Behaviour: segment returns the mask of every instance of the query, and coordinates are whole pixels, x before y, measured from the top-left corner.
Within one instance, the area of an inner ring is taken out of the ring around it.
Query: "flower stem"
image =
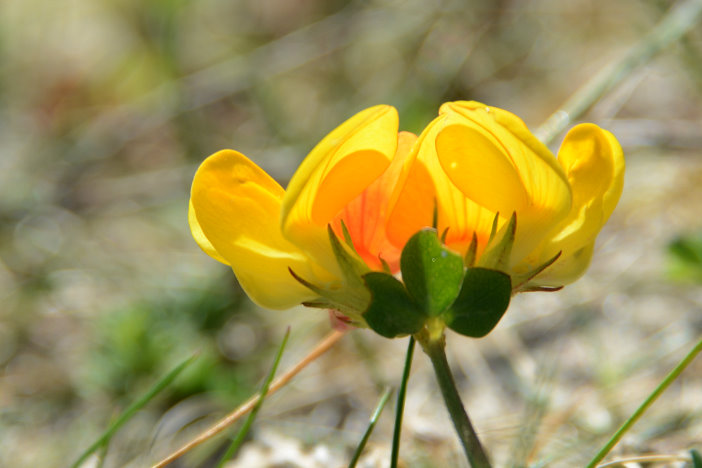
[[[668,387],[682,372],[702,350],[702,340],[700,340],[693,348],[676,366],[636,410],[610,439],[607,443],[590,462],[586,468],[594,468],[612,449],[619,441],[626,432],[636,423],[643,414]]]
[[[425,335],[418,337],[424,351],[429,357],[433,365],[436,376],[443,398],[469,462],[472,468],[491,468],[490,463],[463,405],[450,369],[445,352],[445,340],[443,334],[438,338],[433,338],[424,339]]]

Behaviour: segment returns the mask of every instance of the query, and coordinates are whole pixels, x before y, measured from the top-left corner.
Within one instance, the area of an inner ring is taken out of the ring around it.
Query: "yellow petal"
[[[500,145],[489,133],[468,125],[450,125],[439,132],[436,141],[436,147],[439,159],[446,174],[461,192],[470,199],[494,212],[509,213],[523,211],[528,206],[529,198],[516,167],[509,157],[508,150]]]
[[[313,293],[301,285],[290,274],[287,268],[291,268],[299,275],[313,282],[329,278],[298,249],[282,237],[278,223],[281,199],[285,191],[271,177],[240,153],[224,149],[203,161],[194,178],[191,195],[193,211],[191,228],[199,244],[204,236],[208,243],[203,243],[206,249],[210,248],[231,265],[242,287],[252,300],[263,307],[274,309],[284,309],[316,297]]]
[[[540,258],[545,259],[559,251],[563,252],[559,260],[536,278],[537,282],[545,284],[566,284],[575,280],[584,272],[589,264],[590,256],[582,253],[592,249],[597,235],[610,216],[618,201],[623,188],[625,163],[621,147],[613,135],[593,124],[582,124],[575,127],[567,134],[559,152],[558,160],[568,177],[573,193],[573,206],[567,217],[554,230],[550,240],[543,249]],[[560,263],[565,264],[561,269]]]
[[[509,112],[474,102],[455,102],[443,104],[440,112],[446,116],[444,127],[436,137],[437,154],[442,167],[453,184],[468,198],[488,210],[501,213],[503,220],[509,218],[512,212],[517,212],[517,230],[516,239],[512,252],[512,263],[517,263],[539,245],[542,240],[569,212],[572,200],[570,189],[564,172],[548,149],[535,138],[520,119]]]
[[[192,235],[196,242],[203,251],[216,260],[229,266],[230,264],[217,252],[205,235],[197,219],[193,205],[192,200],[189,200],[188,220]]]
[[[447,175],[440,164],[435,143],[437,135],[446,125],[447,115],[438,117],[428,125],[419,137],[407,161],[410,167],[388,221],[387,231],[389,240],[399,248],[403,247],[410,237],[423,227],[431,227],[435,206],[438,211],[437,229],[441,232],[448,228],[446,244],[453,249],[465,253],[475,231],[478,237],[480,249],[485,247],[495,213],[465,196],[453,183]]]
[[[281,225],[284,236],[330,269],[334,269],[335,262],[328,243],[326,227],[343,208],[358,196],[387,169],[396,151],[398,136],[398,116],[396,110],[389,106],[376,106],[358,113],[330,133],[312,150],[291,179],[282,203]]]

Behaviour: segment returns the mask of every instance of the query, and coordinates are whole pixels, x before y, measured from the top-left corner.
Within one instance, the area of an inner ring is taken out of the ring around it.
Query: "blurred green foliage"
[[[155,377],[163,374],[184,356],[196,349],[199,356],[166,392],[168,396],[162,403],[167,408],[190,395],[207,393],[224,405],[230,406],[241,402],[254,391],[256,379],[260,378],[259,361],[256,357],[256,349],[248,349],[241,360],[225,355],[218,345],[218,336],[229,321],[234,321],[247,309],[240,306],[245,295],[238,289],[219,281],[209,288],[191,295],[164,299],[159,298],[131,304],[124,308],[105,312],[94,324],[95,351],[91,356],[86,378],[118,398],[133,398],[137,390],[151,385]],[[260,343],[267,343],[262,330],[258,330]]]
[[[698,283],[702,282],[702,232],[693,234],[683,235],[676,238],[668,244],[668,252],[670,260],[669,271],[672,278],[681,281],[685,281]]]

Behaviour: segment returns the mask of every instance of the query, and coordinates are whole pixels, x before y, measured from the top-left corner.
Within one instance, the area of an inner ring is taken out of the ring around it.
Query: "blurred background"
[[[67,467],[120,413],[172,367],[196,351],[200,356],[179,378],[126,424],[103,453],[103,467],[148,466],[174,450],[257,390],[288,324],[293,330],[281,370],[295,362],[331,329],[327,315],[315,308],[276,312],[258,309],[241,292],[231,271],[202,253],[191,238],[186,220],[190,181],[200,161],[222,147],[241,150],[284,185],[305,155],[329,130],[362,108],[382,102],[399,108],[402,129],[418,131],[434,117],[442,101],[470,99],[513,111],[534,129],[601,68],[616,60],[654,26],[674,2],[659,0],[493,1],[341,0],[75,0],[63,1],[0,1],[0,467]],[[449,335],[448,350],[465,403],[497,466],[583,466],[702,334],[702,28],[696,27],[650,62],[634,71],[582,117],[614,132],[624,147],[628,165],[623,199],[599,239],[592,268],[583,279],[559,293],[520,295],[494,333],[480,341]],[[384,340],[358,329],[266,403],[233,467],[333,467],[346,465],[384,386],[399,384],[406,340]],[[616,455],[679,454],[702,444],[702,361],[695,362],[614,450]],[[416,352],[403,429],[402,464],[413,467],[466,466],[424,354]],[[387,466],[391,437],[393,408],[387,406],[360,466]],[[228,443],[221,436],[171,466],[212,466]]]

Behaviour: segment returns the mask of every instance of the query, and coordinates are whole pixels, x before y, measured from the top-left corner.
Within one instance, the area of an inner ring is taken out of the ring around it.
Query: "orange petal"
[[[398,136],[398,145],[396,155],[387,170],[365,190],[358,196],[344,207],[334,220],[333,226],[338,236],[342,234],[341,221],[346,225],[356,250],[371,268],[378,270],[382,268],[381,258],[390,265],[393,270],[399,269],[399,262],[400,250],[388,241],[385,227],[392,203],[397,196],[401,181],[406,177],[408,155],[418,136],[408,132],[400,132]]]

